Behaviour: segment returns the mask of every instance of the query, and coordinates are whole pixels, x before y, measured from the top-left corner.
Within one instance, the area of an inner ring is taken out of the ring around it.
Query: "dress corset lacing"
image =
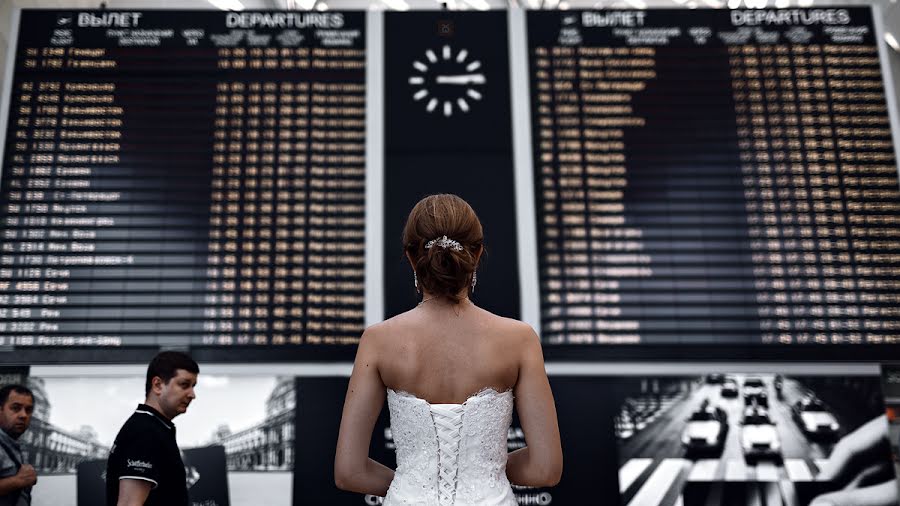
[[[421,506],[516,506],[515,496],[506,476],[507,438],[512,416],[513,396],[511,391],[498,392],[492,389],[485,389],[470,397],[463,404],[432,404],[411,394],[388,389],[387,397],[391,421],[391,429],[397,453],[397,471],[384,500],[383,506],[413,505]]]
[[[438,446],[438,497],[440,506],[452,506],[455,502],[461,434],[463,423],[464,406],[459,404],[436,404],[431,406],[432,417],[434,422]]]

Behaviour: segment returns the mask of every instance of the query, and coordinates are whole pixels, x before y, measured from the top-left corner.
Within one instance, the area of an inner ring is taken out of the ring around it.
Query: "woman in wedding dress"
[[[334,466],[336,485],[341,489],[385,497],[384,505],[458,505],[517,505],[510,484],[538,487],[553,486],[561,479],[562,453],[554,401],[545,370],[539,338],[528,324],[495,315],[476,306],[469,297],[478,282],[476,272],[483,249],[482,225],[471,207],[458,196],[445,194],[428,196],[416,204],[409,216],[403,234],[403,246],[413,270],[413,284],[422,297],[416,308],[367,328],[360,341],[344,405]],[[397,471],[368,458],[372,430],[387,397],[397,457]],[[529,446],[507,454],[507,434],[514,406]]]

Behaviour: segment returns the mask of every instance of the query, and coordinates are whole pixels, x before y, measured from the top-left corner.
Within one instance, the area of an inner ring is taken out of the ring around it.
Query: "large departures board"
[[[528,36],[542,336],[546,343],[702,345],[771,343],[874,344],[900,342],[900,205],[895,154],[872,11],[867,8],[835,9],[528,12]]]
[[[8,110],[0,184],[0,352],[0,361],[38,355],[45,346],[89,362],[164,347],[189,348],[213,360],[350,359],[365,325],[413,308],[418,300],[399,238],[408,210],[428,193],[455,192],[471,202],[484,223],[486,252],[473,302],[493,312],[535,324],[549,360],[692,356],[871,359],[900,341],[900,192],[889,108],[893,106],[880,52],[877,17],[869,7],[820,9],[424,12],[21,11],[11,82],[6,83]],[[811,352],[798,344],[828,344]]]
[[[0,195],[0,344],[8,346],[65,346],[306,345],[355,343],[363,329],[364,314],[365,118],[365,17],[363,13],[254,12],[76,11],[25,11],[21,15]]]

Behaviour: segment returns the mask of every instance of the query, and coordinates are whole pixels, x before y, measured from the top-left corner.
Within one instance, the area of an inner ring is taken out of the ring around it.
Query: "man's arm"
[[[132,425],[127,429],[123,428],[116,440],[107,465],[107,480],[113,480],[118,479],[118,489],[117,506],[143,506],[153,489],[157,487],[161,481],[160,473],[164,460],[162,454],[163,442],[158,431],[151,428]]]
[[[25,464],[20,467],[19,471],[15,475],[0,479],[0,496],[8,495],[9,494],[36,484],[37,480],[36,472],[31,465]]]
[[[119,480],[119,492],[117,506],[143,506],[151,491],[153,484],[149,481],[138,479],[123,478]]]

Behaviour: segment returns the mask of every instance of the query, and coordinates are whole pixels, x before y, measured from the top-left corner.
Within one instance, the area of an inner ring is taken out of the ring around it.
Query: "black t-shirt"
[[[141,404],[118,432],[107,462],[106,481],[107,506],[115,506],[118,500],[119,484],[120,479],[142,480],[151,483],[152,489],[144,506],[189,506],[185,469],[176,440],[175,426],[158,412],[149,406]]]

